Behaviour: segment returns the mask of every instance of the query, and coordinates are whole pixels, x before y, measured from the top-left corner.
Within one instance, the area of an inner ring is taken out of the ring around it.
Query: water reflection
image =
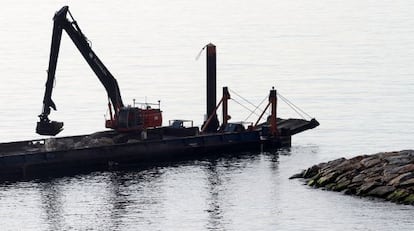
[[[262,154],[269,159],[270,163],[270,167],[272,171],[276,171],[278,168],[279,160],[279,156],[282,155],[291,155],[291,149],[289,148],[285,148],[277,150],[272,150],[267,152],[263,152]]]
[[[39,188],[41,199],[41,207],[49,230],[62,230],[72,227],[99,227],[110,230],[121,230],[136,227],[148,229],[161,229],[165,226],[176,225],[176,220],[187,216],[200,218],[199,226],[209,230],[224,230],[233,226],[235,222],[232,218],[235,213],[239,213],[238,209],[241,199],[245,203],[256,203],[255,198],[243,193],[246,188],[246,182],[259,179],[259,175],[266,176],[270,171],[272,175],[278,174],[279,157],[280,151],[260,153],[247,153],[222,155],[198,161],[187,161],[176,164],[145,169],[120,170],[111,172],[101,172],[62,178],[39,183]],[[200,200],[199,204],[195,203],[187,207],[189,200]],[[83,199],[70,197],[74,192]],[[190,196],[198,195],[200,198],[188,197],[188,192]],[[284,150],[283,154],[288,155],[289,151]],[[197,193],[191,195],[190,190]],[[84,220],[90,218],[89,222]]]
[[[161,213],[162,203],[160,177],[162,173],[158,168],[144,170],[108,172],[91,173],[91,174],[45,180],[36,184],[40,197],[39,204],[40,204],[43,223],[47,225],[47,230],[66,230],[75,227],[89,229],[117,230],[132,226],[136,220],[130,218],[132,216],[144,223],[155,223],[156,217],[150,215]]]
[[[128,227],[136,221],[128,219],[132,216],[136,218],[141,224],[156,224],[156,216],[151,216],[151,214],[161,214],[162,203],[161,190],[162,184],[160,184],[161,177],[163,172],[158,168],[152,168],[154,169],[138,170],[134,171],[130,170],[126,171],[119,171],[111,173],[108,182],[108,203],[110,203],[110,230],[117,230],[123,227]]]
[[[207,197],[205,198],[207,206],[206,212],[208,213],[207,222],[205,226],[207,230],[225,230],[235,224],[231,217],[234,212],[239,213],[237,209],[240,197],[237,196],[237,188],[234,186],[239,184],[240,177],[244,177],[244,173],[249,169],[255,169],[265,157],[266,162],[270,162],[270,167],[273,172],[278,168],[278,151],[273,152],[259,153],[252,153],[230,154],[224,157],[213,159],[209,159],[204,166],[204,171],[206,175],[206,189],[208,193]],[[249,178],[252,176],[246,176]]]
[[[64,203],[62,197],[63,191],[58,182],[58,180],[52,180],[48,182],[43,182],[39,183],[39,187],[40,197],[41,206],[44,212],[46,222],[49,230],[63,230],[64,222],[63,209]]]
[[[220,175],[217,169],[217,161],[210,161],[206,169],[208,187],[209,197],[207,198],[208,204],[207,213],[208,211],[208,220],[207,229],[212,230],[224,230],[223,217],[223,212],[220,206],[221,205],[220,196],[220,191],[222,187],[222,180]]]
[[[67,177],[50,179],[45,179],[40,182],[31,182],[35,185],[39,198],[40,215],[47,230],[65,230],[75,227],[88,229],[95,227],[111,230],[118,230],[129,229],[137,226],[146,229],[161,229],[165,226],[176,225],[176,221],[188,216],[195,218],[200,222],[197,226],[210,230],[224,230],[234,225],[233,216],[239,205],[240,199],[245,199],[243,194],[239,194],[239,189],[245,187],[244,182],[258,178],[253,174],[262,174],[256,171],[274,171],[278,169],[278,151],[269,153],[247,153],[222,155],[196,161],[186,161],[169,165],[143,169],[121,170],[110,172],[98,172]],[[188,201],[199,202],[188,205]]]
[[[111,205],[110,216],[111,230],[114,230],[122,225],[121,219],[127,212],[127,205],[132,202],[128,198],[129,194],[125,193],[126,178],[125,180],[127,174],[121,172],[118,173],[112,173],[109,178],[108,187],[108,192],[109,194],[108,201]]]

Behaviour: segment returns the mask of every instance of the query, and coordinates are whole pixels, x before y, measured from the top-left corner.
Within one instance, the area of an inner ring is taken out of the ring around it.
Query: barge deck
[[[267,130],[264,125],[261,129],[249,130],[238,132],[226,132],[199,134],[198,127],[176,129],[169,127],[165,127],[147,130],[146,134],[139,133],[126,135],[111,131],[98,132],[90,135],[84,135],[21,141],[4,143],[0,143],[0,179],[23,178],[46,174],[53,175],[61,171],[72,172],[94,170],[104,170],[127,165],[153,164],[159,162],[174,161],[186,159],[194,159],[220,152],[254,151],[258,152],[264,150],[291,146],[291,136],[298,132],[319,126],[316,120],[309,120],[289,119],[285,120],[279,119],[280,125],[279,132],[286,134],[276,137],[271,137],[266,134]]]

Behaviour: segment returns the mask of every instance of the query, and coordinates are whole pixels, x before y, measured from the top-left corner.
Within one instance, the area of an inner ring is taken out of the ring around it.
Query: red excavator
[[[68,6],[65,6],[54,15],[54,22],[51,47],[46,88],[44,96],[42,113],[39,115],[40,121],[37,123],[36,132],[41,135],[49,135],[54,136],[63,130],[63,122],[51,121],[48,117],[52,108],[56,111],[56,106],[51,98],[55,76],[57,62],[62,34],[62,30],[65,30],[80,52],[105,88],[108,95],[108,102],[110,117],[105,123],[106,128],[110,128],[120,132],[138,132],[150,127],[154,127],[161,126],[162,122],[162,116],[160,108],[154,109],[149,106],[142,108],[128,106],[124,106],[117,81],[97,56],[91,48],[88,40],[79,27],[69,10]],[[69,14],[70,19],[66,18]]]

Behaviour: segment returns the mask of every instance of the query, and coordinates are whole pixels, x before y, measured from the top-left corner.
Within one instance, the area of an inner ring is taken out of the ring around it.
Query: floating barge
[[[169,126],[150,128],[140,132],[123,133],[112,130],[85,135],[38,139],[4,143],[0,143],[0,180],[32,178],[39,176],[52,176],[80,172],[112,169],[125,166],[146,166],[159,163],[201,158],[211,155],[216,155],[221,153],[253,151],[258,153],[267,150],[272,150],[284,147],[290,147],[292,136],[318,126],[318,121],[314,119],[309,120],[299,119],[284,119],[276,117],[277,101],[277,93],[275,89],[270,90],[268,104],[256,123],[246,127],[244,123],[230,123],[227,106],[230,96],[227,87],[223,87],[223,97],[216,106],[216,89],[215,66],[209,63],[215,60],[215,46],[209,43],[208,48],[214,48],[212,52],[207,51],[207,112],[208,118],[201,128],[192,126],[186,126],[186,120],[171,120]],[[271,112],[265,123],[258,124],[267,109]],[[222,121],[219,125],[217,113],[218,107],[222,105]]]
[[[317,126],[318,122],[314,120],[309,121],[298,119],[277,120],[280,125],[279,132],[284,134],[276,137],[270,136],[268,125],[263,125],[259,128],[253,130],[237,131],[225,131],[214,133],[200,134],[197,127],[181,128],[167,127],[148,129],[144,138],[142,134],[133,134],[125,135],[112,131],[107,131],[86,135],[41,139],[4,143],[0,143],[0,179],[28,177],[46,174],[50,176],[62,171],[72,172],[94,170],[102,170],[136,164],[153,164],[158,162],[175,161],[185,159],[195,159],[212,154],[243,151],[258,151],[291,146],[291,135]],[[240,128],[241,124],[230,124],[231,126]]]
[[[55,105],[51,98],[62,29],[65,29],[97,76],[103,84],[114,107],[114,115],[111,111],[111,119],[106,121],[106,127],[115,129],[87,135],[72,136],[21,141],[16,142],[0,143],[0,179],[30,178],[42,175],[52,176],[57,175],[61,172],[72,172],[102,170],[131,165],[145,165],[168,161],[172,162],[185,159],[196,159],[213,154],[243,151],[253,151],[258,152],[268,149],[274,149],[291,146],[291,136],[316,127],[320,124],[314,119],[307,120],[301,119],[282,119],[277,117],[277,93],[275,89],[270,90],[268,104],[255,123],[249,123],[247,127],[242,123],[231,123],[228,111],[228,102],[231,98],[227,87],[223,87],[223,96],[217,105],[216,98],[216,47],[212,44],[206,45],[207,77],[207,102],[206,119],[201,127],[187,126],[188,120],[172,120],[168,126],[160,126],[162,121],[161,110],[148,107],[140,109],[123,105],[117,82],[92,50],[73,17],[66,6],[55,14],[55,20],[46,88],[44,100],[43,111],[37,124],[36,132],[42,135],[55,135],[63,129],[63,122],[49,121],[48,116],[51,108],[55,109]],[[259,123],[267,110],[271,112],[263,123]],[[220,123],[217,113],[220,106],[222,110],[222,118]],[[65,18],[68,12],[73,21]],[[141,127],[141,118],[146,126]]]
[[[21,141],[4,143],[0,143],[0,180],[31,178],[39,176],[52,176],[67,172],[71,173],[100,170],[104,170],[133,165],[150,165],[165,162],[172,162],[187,159],[196,159],[221,153],[253,151],[259,153],[260,151],[291,146],[292,135],[317,127],[319,123],[314,119],[309,120],[299,119],[284,119],[276,117],[277,101],[277,93],[275,89],[270,90],[268,104],[255,124],[251,123],[246,127],[244,123],[229,123],[228,101],[231,97],[226,86],[223,90],[223,97],[216,106],[216,83],[215,46],[211,43],[207,47],[207,112],[208,117],[201,128],[192,126],[192,121],[180,120],[171,120],[169,126],[149,128],[139,132],[124,133],[113,130],[98,132],[93,134]],[[258,124],[267,109],[271,112],[264,123]],[[217,115],[217,109],[222,106],[222,121],[220,125]],[[189,126],[185,126],[187,122],[191,122]]]

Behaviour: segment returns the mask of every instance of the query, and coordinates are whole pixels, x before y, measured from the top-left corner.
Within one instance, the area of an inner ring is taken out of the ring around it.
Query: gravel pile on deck
[[[334,191],[342,191],[346,194],[383,198],[393,202],[414,205],[414,150],[405,150],[397,152],[385,152],[372,155],[365,155],[357,156],[351,159],[341,158],[325,163],[315,165],[299,173],[292,176],[291,179],[296,178],[302,178],[307,179],[307,185],[319,188],[323,188]]]

